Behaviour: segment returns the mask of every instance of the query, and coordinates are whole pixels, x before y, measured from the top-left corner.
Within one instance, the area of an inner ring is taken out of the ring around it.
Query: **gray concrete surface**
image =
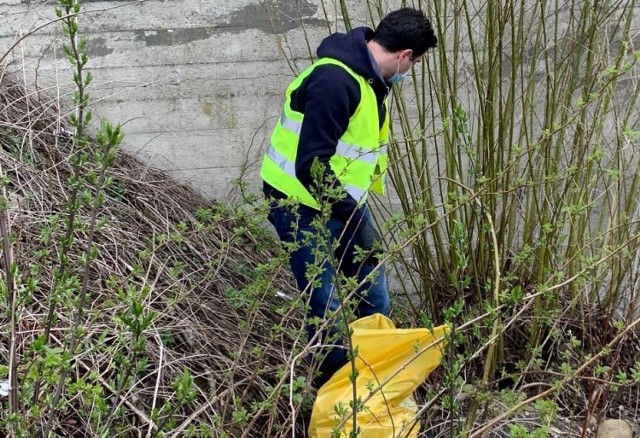
[[[90,91],[94,101],[94,114],[125,125],[125,149],[150,165],[165,170],[214,198],[226,199],[235,181],[249,165],[254,170],[281,107],[284,89],[296,72],[309,65],[309,47],[314,51],[319,41],[340,23],[330,11],[321,9],[317,0],[217,0],[206,2],[195,0],[168,1],[84,0],[80,23],[81,32],[89,38],[90,69],[96,77]],[[70,70],[61,47],[64,40],[58,23],[46,26],[24,39],[9,53],[8,48],[21,37],[55,18],[55,1],[0,0],[0,54],[13,70],[23,69],[28,83],[36,81],[42,89],[59,92],[62,106],[69,106],[72,87]],[[366,12],[361,10],[360,24],[366,20]],[[255,171],[249,173],[251,181],[256,185]],[[355,10],[362,9],[361,2],[354,1]],[[331,10],[340,11],[336,1]]]

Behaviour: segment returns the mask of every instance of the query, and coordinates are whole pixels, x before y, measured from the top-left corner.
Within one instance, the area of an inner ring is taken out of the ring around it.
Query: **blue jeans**
[[[336,272],[341,272],[344,276],[356,278],[359,284],[370,276],[356,292],[355,318],[359,318],[378,313],[388,316],[390,312],[390,304],[386,274],[383,266],[364,265],[354,261],[354,247],[357,243],[351,227],[347,228],[346,223],[333,218],[328,221],[324,235],[330,239],[330,243],[334,244],[344,232],[334,253],[335,266],[327,260],[326,253],[322,248],[333,247],[321,245],[320,239],[322,234],[311,223],[319,212],[302,204],[295,207],[279,205],[272,201],[269,219],[274,226],[282,243],[297,243],[297,248],[290,252],[290,265],[300,291],[310,294],[306,328],[310,340],[316,333],[316,324],[310,323],[314,317],[324,322],[327,316],[332,315],[341,305],[340,300],[335,290]],[[331,369],[337,364],[346,361],[346,350],[342,348],[331,348],[326,354],[320,369]],[[322,267],[321,273],[310,279],[307,278],[308,265],[318,265]],[[321,334],[321,341],[327,340],[327,335],[338,333],[335,320],[330,329]],[[372,224],[371,214],[366,205],[361,208],[366,219]],[[330,340],[331,344],[342,344],[339,340]],[[315,260],[320,246],[319,261]],[[345,289],[345,294],[352,292]]]

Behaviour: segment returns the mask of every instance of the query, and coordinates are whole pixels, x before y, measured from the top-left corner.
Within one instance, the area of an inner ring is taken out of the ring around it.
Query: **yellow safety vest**
[[[384,175],[388,166],[387,146],[389,134],[389,115],[387,109],[384,124],[380,128],[376,94],[365,78],[359,75],[342,62],[329,58],[322,58],[299,75],[288,87],[283,112],[273,132],[262,163],[261,176],[269,185],[290,197],[298,199],[302,204],[319,210],[318,202],[296,177],[295,166],[300,133],[304,117],[303,113],[291,110],[291,95],[314,69],[322,65],[333,64],[343,68],[356,79],[360,87],[361,101],[349,122],[347,130],[338,141],[336,154],[330,158],[330,166],[346,192],[360,204],[364,203],[370,190],[384,195],[385,187]]]

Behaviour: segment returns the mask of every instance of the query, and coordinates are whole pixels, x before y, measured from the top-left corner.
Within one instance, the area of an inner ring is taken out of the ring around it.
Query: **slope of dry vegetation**
[[[282,387],[290,353],[300,324],[296,308],[276,296],[276,291],[291,293],[289,278],[281,275],[281,259],[273,254],[274,239],[259,226],[264,218],[207,201],[190,189],[143,165],[125,153],[118,154],[98,217],[104,219],[94,238],[96,254],[90,268],[85,265],[91,193],[91,158],[79,195],[81,205],[71,231],[75,238],[67,254],[61,254],[61,242],[68,231],[64,220],[72,186],[70,158],[77,153],[69,136],[70,129],[52,99],[26,88],[5,70],[0,75],[0,162],[8,204],[6,212],[10,243],[2,249],[12,255],[14,278],[3,276],[3,290],[7,292],[7,277],[17,293],[14,319],[10,318],[8,294],[2,294],[2,365],[9,364],[11,344],[15,345],[17,361],[19,429],[38,430],[49,415],[56,415],[54,431],[62,435],[97,436],[106,431],[156,431],[159,425],[166,431],[195,430],[196,437],[204,435],[207,428],[232,430],[235,424],[251,436],[251,430],[270,431],[276,423],[284,424],[290,410],[287,397],[274,396]],[[66,357],[85,269],[89,269],[88,295],[75,356]],[[58,377],[65,366],[70,370],[61,404],[55,410],[49,405]],[[246,418],[247,408],[271,400],[259,415]],[[69,272],[63,286],[56,273],[64,262]],[[15,324],[15,339],[9,339],[11,323]],[[45,343],[44,332],[50,324],[50,340]],[[6,258],[1,269],[6,275]]]

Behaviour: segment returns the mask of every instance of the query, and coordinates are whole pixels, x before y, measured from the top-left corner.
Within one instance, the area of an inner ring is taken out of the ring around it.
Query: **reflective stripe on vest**
[[[351,145],[340,140],[339,140],[336,147],[336,153],[346,158],[356,160],[361,160],[369,164],[376,165],[378,158],[378,154],[386,154],[386,145],[381,146],[378,150],[369,150],[355,145]],[[280,123],[282,127],[294,133],[299,136],[301,131],[301,123],[291,119],[282,114],[280,118]]]
[[[289,160],[274,148],[271,143],[267,146],[266,155],[285,173],[295,178],[296,176],[295,163]],[[343,189],[358,202],[365,196],[367,190],[364,190],[349,184],[345,185],[343,183]]]

